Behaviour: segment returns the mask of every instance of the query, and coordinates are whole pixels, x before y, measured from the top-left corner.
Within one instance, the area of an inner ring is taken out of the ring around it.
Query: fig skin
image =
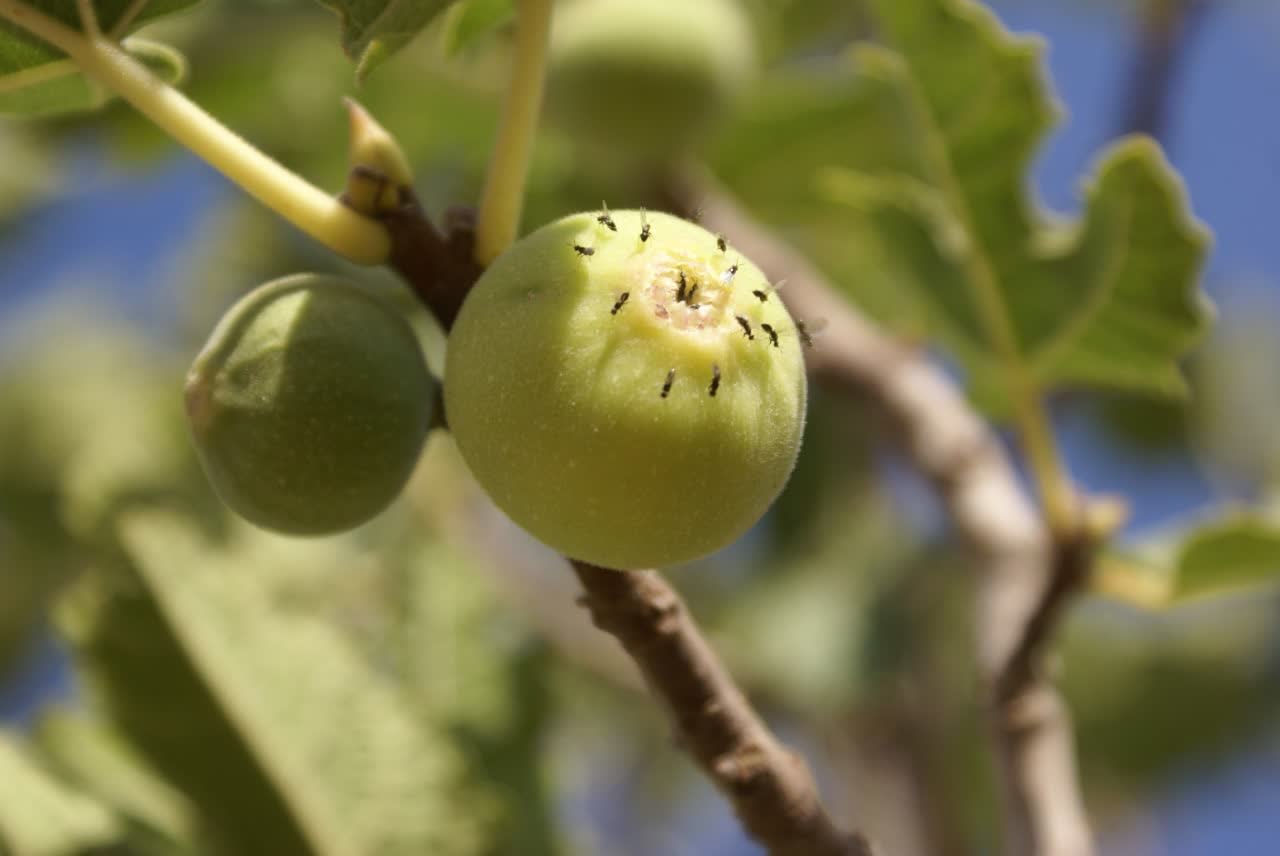
[[[301,274],[266,283],[240,299],[222,318],[188,372],[185,395],[189,423],[200,460],[217,494],[231,509],[258,526],[284,534],[315,536],[345,531],[371,519],[395,499],[413,471],[432,419],[436,388],[409,322],[358,285],[337,277]]]
[[[728,112],[754,77],[758,64],[754,35],[746,13],[735,0],[571,0],[558,6],[553,24],[548,82],[548,113],[552,120],[589,148],[617,159],[659,162],[675,157],[694,145],[714,126],[716,119]]]
[[[671,565],[699,558],[731,543],[759,520],[788,480],[799,449],[805,415],[806,385],[799,334],[760,270],[706,230],[667,214],[647,213],[648,240],[642,240],[642,213],[622,210],[608,215],[614,232],[593,213],[576,214],[554,222],[521,239],[491,265],[468,296],[449,337],[445,376],[445,411],[461,455],[482,487],[505,513],[539,540],[571,557],[609,568],[628,569]],[[685,278],[685,300],[678,300],[681,273]],[[748,339],[738,318],[745,319],[754,337]],[[699,289],[691,301],[688,288],[697,280]],[[778,336],[774,345],[763,324]]]

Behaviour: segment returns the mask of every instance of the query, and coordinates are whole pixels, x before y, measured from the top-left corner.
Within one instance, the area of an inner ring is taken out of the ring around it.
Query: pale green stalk
[[[478,215],[475,253],[479,264],[488,265],[515,240],[518,235],[532,151],[543,95],[552,6],[552,0],[519,0],[515,54],[500,127],[491,157]]]

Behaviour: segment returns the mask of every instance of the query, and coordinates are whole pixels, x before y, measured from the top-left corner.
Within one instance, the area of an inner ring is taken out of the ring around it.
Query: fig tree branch
[[[841,832],[822,805],[813,777],[804,761],[774,738],[703,637],[687,609],[672,587],[655,571],[614,571],[575,561],[572,565],[585,591],[582,601],[598,627],[616,638],[638,666],[650,688],[669,713],[677,740],[731,804],[745,830],[773,856],[872,856],[870,843],[859,834]]]
[[[1093,847],[1078,780],[1072,728],[1068,710],[1047,673],[1047,646],[1061,614],[1086,577],[1094,553],[1088,527],[1074,527],[1075,533],[1056,540],[1021,489],[1013,467],[992,429],[972,409],[961,392],[919,351],[886,334],[858,312],[805,258],[751,218],[726,195],[700,183],[675,190],[702,210],[703,224],[727,235],[771,277],[789,281],[783,296],[792,314],[799,319],[827,318],[829,325],[817,347],[807,350],[811,376],[876,405],[888,428],[943,500],[954,528],[973,553],[978,574],[976,643],[1001,778],[1005,851],[1012,856],[1091,856]]]

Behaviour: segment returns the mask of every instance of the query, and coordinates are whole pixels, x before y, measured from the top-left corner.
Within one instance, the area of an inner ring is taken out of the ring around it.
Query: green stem
[[[532,151],[544,89],[546,59],[553,0],[520,0],[514,60],[500,127],[491,158],[479,209],[476,239],[476,258],[481,265],[488,265],[516,239],[518,233]]]
[[[390,254],[390,239],[384,226],[347,208],[341,202],[271,159],[152,73],[109,40],[89,37],[19,0],[0,0],[0,16],[66,53],[86,76],[123,98],[170,135],[275,212],[340,255],[356,263],[381,264]]]

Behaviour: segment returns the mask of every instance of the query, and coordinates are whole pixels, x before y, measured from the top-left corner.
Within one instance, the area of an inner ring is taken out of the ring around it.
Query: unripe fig
[[[545,226],[514,244],[488,268],[465,301],[448,340],[445,381],[446,414],[462,456],[479,483],[502,510],[534,536],[571,557],[619,570],[668,565],[701,557],[732,542],[760,518],[785,484],[797,456],[805,414],[806,388],[800,332],[758,268],[717,235],[674,216],[638,211],[575,214]]]
[[[199,457],[217,493],[226,504],[255,525],[287,534],[322,535],[353,528],[383,510],[401,491],[416,463],[432,418],[435,386],[409,323],[360,286],[336,277],[301,274],[266,283],[242,298],[225,314],[191,367],[186,381],[186,408]]]
[[[633,158],[659,160],[680,154],[725,112],[750,80],[758,62],[749,18],[735,0],[574,0],[559,5],[553,26],[548,84],[549,116],[578,139],[605,150]]]

